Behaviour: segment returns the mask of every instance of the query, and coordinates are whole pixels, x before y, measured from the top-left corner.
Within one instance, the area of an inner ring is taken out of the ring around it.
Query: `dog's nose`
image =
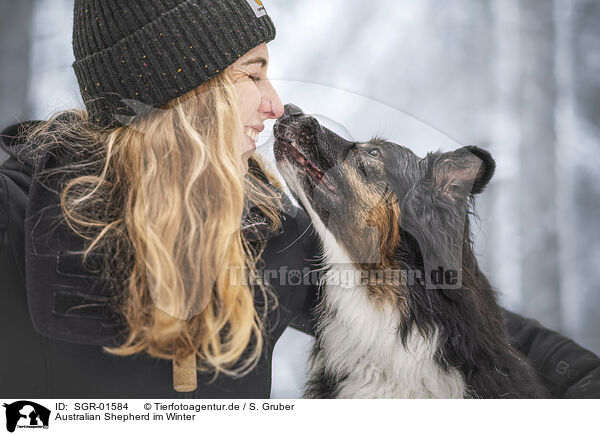
[[[303,115],[304,113],[299,107],[293,104],[289,103],[284,106],[284,114],[288,116],[295,117],[297,117]]]

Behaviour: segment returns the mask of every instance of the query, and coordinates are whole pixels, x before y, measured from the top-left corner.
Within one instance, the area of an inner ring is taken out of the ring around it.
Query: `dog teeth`
[[[293,155],[293,159],[299,164],[304,167],[307,172],[315,179],[320,183],[324,185],[329,189],[334,192],[336,191],[335,187],[330,183],[325,173],[319,168],[311,161],[307,158],[304,155],[299,149],[298,145],[295,141],[291,141],[289,144],[291,151]]]

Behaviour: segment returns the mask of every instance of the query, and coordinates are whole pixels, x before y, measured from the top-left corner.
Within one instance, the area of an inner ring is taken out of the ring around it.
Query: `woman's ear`
[[[482,192],[493,176],[495,169],[495,162],[490,153],[484,149],[474,146],[466,146],[457,150],[442,154],[436,161],[433,169],[434,183],[436,188],[450,193],[459,191],[466,194],[477,194]]]

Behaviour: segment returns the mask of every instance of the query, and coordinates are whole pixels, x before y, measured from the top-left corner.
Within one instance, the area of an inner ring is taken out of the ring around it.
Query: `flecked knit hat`
[[[275,28],[260,0],[75,0],[73,35],[73,46],[75,61],[72,65],[79,83],[81,93],[92,122],[104,126],[121,125],[115,115],[133,116],[137,113],[130,107],[132,100],[156,108],[193,89],[221,72],[252,48],[275,37]]]

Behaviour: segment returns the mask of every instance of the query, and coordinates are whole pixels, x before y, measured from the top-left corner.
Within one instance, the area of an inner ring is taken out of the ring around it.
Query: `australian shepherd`
[[[548,393],[523,355],[509,344],[502,311],[493,288],[479,268],[473,252],[469,222],[474,196],[483,191],[494,173],[495,163],[488,151],[475,147],[465,147],[449,152],[434,152],[421,159],[403,146],[378,138],[365,142],[348,142],[293,105],[286,105],[284,116],[276,122],[274,150],[278,168],[296,199],[307,211],[322,242],[325,273],[319,303],[316,310],[316,338],[310,359],[309,374],[304,396],[308,398],[529,398],[548,397]]]

